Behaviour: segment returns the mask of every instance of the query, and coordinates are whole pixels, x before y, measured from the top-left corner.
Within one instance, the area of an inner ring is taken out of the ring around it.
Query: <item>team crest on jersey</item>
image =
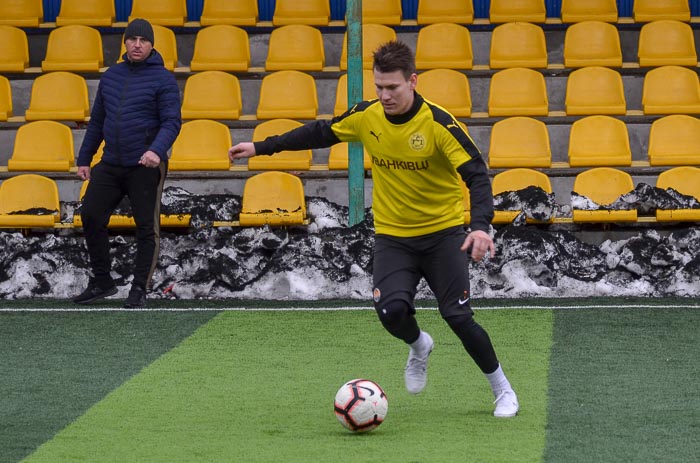
[[[424,149],[426,145],[426,141],[424,137],[421,133],[415,133],[410,136],[409,141],[409,145],[413,150],[418,151]]]

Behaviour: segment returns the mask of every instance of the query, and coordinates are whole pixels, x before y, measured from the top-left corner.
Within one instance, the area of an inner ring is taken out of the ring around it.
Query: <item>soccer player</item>
[[[284,151],[327,147],[340,142],[360,141],[372,156],[373,208],[375,232],[373,284],[374,307],[382,324],[389,333],[409,345],[409,354],[405,372],[405,385],[410,393],[417,394],[426,387],[428,358],[433,348],[433,338],[418,327],[414,302],[419,281],[423,276],[435,295],[441,315],[489,381],[495,400],[494,417],[514,417],[519,409],[518,399],[500,365],[488,334],[474,319],[470,303],[468,256],[478,263],[488,254],[495,256],[495,246],[488,232],[493,213],[493,199],[486,165],[473,141],[449,112],[424,98],[416,92],[417,77],[413,50],[400,41],[391,41],[374,51],[373,70],[377,99],[358,103],[343,114],[331,120],[315,121],[281,135],[269,137],[261,142],[236,144],[228,151],[231,160]],[[460,181],[465,181],[470,191],[471,209],[470,233],[465,232]]]

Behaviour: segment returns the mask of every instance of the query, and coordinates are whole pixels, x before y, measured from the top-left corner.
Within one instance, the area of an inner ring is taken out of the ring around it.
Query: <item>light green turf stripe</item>
[[[437,345],[431,358],[429,386],[419,397],[404,391],[402,370],[407,349],[384,332],[373,313],[366,311],[322,312],[229,312],[220,314],[174,350],[170,351],[107,397],[28,458],[27,462],[89,461],[114,462],[331,462],[354,461],[409,462],[540,462],[544,447],[547,373],[552,324],[551,311],[479,311],[476,319],[489,331],[505,369],[521,398],[522,414],[510,420],[492,418],[492,398],[485,379],[464,352],[461,345],[435,311],[418,313],[422,328],[432,333]],[[365,376],[382,384],[389,397],[389,417],[378,430],[357,436],[342,429],[332,414],[332,400],[336,390],[344,381]]]

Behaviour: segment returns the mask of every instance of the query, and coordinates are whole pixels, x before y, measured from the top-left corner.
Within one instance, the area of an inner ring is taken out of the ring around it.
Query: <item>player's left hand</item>
[[[160,163],[160,157],[153,151],[150,150],[145,152],[139,160],[139,164],[151,168],[157,168]]]
[[[471,247],[471,256],[474,261],[478,262],[482,260],[488,252],[492,259],[495,255],[495,246],[493,241],[489,234],[481,230],[476,230],[469,233],[460,249],[462,251],[468,251]]]

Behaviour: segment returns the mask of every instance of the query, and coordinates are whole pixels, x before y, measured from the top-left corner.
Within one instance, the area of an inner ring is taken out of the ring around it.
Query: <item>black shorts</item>
[[[456,226],[430,234],[408,238],[377,234],[375,238],[373,270],[374,304],[376,309],[389,302],[398,299],[407,303],[415,314],[414,301],[418,285],[422,276],[436,297],[441,315],[445,318],[457,315],[473,314],[470,306],[469,265],[468,254],[460,249],[466,237],[466,233],[463,226]]]

